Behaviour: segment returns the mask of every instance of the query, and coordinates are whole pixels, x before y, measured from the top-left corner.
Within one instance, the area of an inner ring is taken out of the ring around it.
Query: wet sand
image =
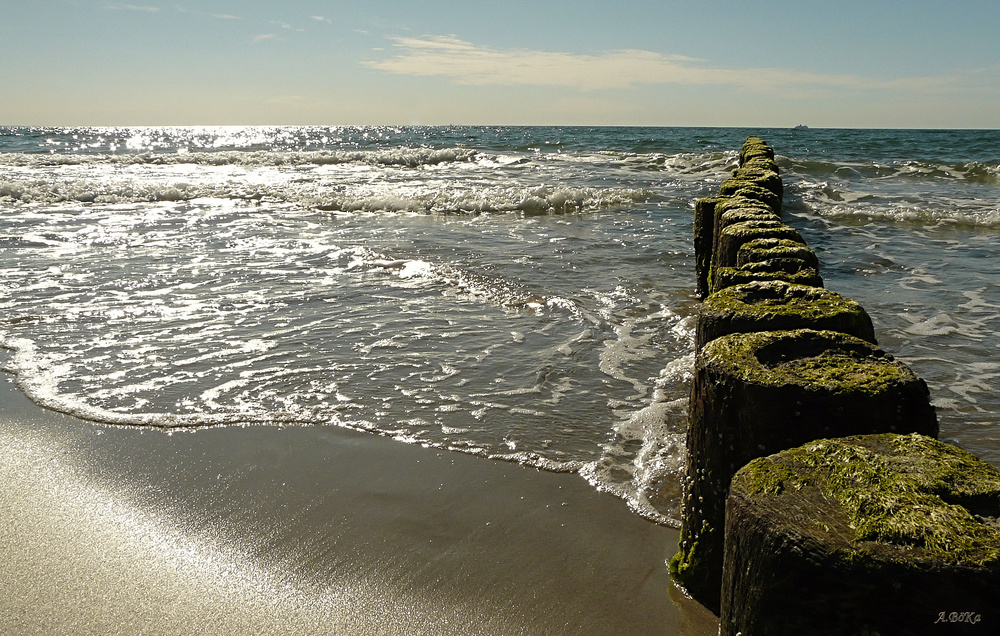
[[[400,443],[386,438],[334,428],[229,427],[171,433],[97,425],[35,407],[5,376],[0,377],[0,628],[3,634],[622,634],[701,636],[718,633],[716,618],[672,587],[664,561],[675,551],[677,532],[638,518],[619,499],[595,491],[576,475],[558,474]]]

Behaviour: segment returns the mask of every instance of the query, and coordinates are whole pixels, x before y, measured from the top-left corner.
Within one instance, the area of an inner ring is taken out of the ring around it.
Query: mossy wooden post
[[[704,198],[697,201],[695,205],[694,232],[694,244],[696,259],[697,291],[698,298],[704,298],[708,293],[708,280],[714,246],[715,228],[716,223],[715,210],[717,204],[726,199],[716,197],[714,198]]]
[[[762,238],[785,239],[799,242],[803,242],[800,234],[793,228],[779,220],[776,216],[772,219],[760,218],[744,220],[738,220],[739,216],[727,211],[722,216],[733,214],[720,222],[720,226],[716,240],[716,253],[713,262],[717,267],[735,266],[737,262],[737,255],[739,250],[745,243]],[[736,222],[725,223],[731,218]]]
[[[709,292],[709,284],[718,235],[726,225],[747,220],[781,220],[774,210],[764,201],[737,195],[737,196],[705,198],[698,200],[695,207],[694,239],[699,298],[704,298]]]
[[[741,181],[745,181],[754,183],[758,186],[768,190],[775,194],[779,199],[783,198],[783,184],[779,174],[768,167],[758,164],[751,164],[735,169],[732,174],[732,178]]]
[[[714,272],[712,288],[716,291],[732,286],[757,281],[782,281],[818,287],[823,287],[823,282],[819,272],[818,260],[814,252],[805,245],[794,240],[773,238],[763,238],[750,241],[740,246],[737,252],[735,268],[722,267]]]
[[[871,318],[860,304],[831,291],[813,286],[793,284],[783,281],[768,281],[732,286],[711,295],[700,305],[695,345],[697,351],[707,343],[719,337],[733,333],[745,333],[774,330],[814,329],[841,332],[877,344]]]
[[[682,497],[682,526],[679,553],[670,561],[671,575],[697,600],[714,612],[719,610],[723,555],[725,503],[732,475],[748,461],[819,438],[878,432],[917,432],[937,436],[937,422],[925,383],[904,365],[870,343],[846,334],[803,329],[726,335],[704,345],[696,359],[687,432],[687,468]]]
[[[776,219],[759,218],[727,224],[720,220],[720,227],[717,232],[712,262],[709,273],[709,292],[715,291],[715,287],[713,282],[714,272],[720,268],[736,266],[738,251],[744,244],[762,238],[791,240],[803,244],[802,238],[796,230]]]
[[[773,161],[776,158],[773,150],[762,138],[755,136],[749,136],[741,148],[739,155],[739,163],[742,167],[748,161],[758,157]]]
[[[725,267],[716,269],[712,279],[711,288],[715,293],[729,287],[753,282],[780,281],[816,287],[823,287],[823,280],[815,268],[809,266],[805,261],[798,259],[772,259],[765,261],[748,263],[738,267]]]
[[[921,435],[871,435],[818,441],[752,461],[734,476],[728,502],[720,633],[726,636],[880,634],[1000,634],[1000,471],[965,451]]]
[[[815,269],[820,269],[816,253],[804,244],[786,239],[758,239],[741,245],[738,251],[736,265],[738,267],[753,262],[759,262],[779,258],[793,258],[802,260]]]
[[[776,213],[780,214],[782,207],[782,202],[779,196],[771,191],[760,186],[756,182],[734,179],[732,178],[722,182],[719,191],[719,195],[723,197],[731,197],[740,196],[749,199],[759,201],[764,204]]]

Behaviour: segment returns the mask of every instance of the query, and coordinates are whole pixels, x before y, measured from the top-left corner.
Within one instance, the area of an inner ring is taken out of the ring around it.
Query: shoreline
[[[33,404],[5,374],[0,383],[0,534],[4,595],[0,603],[0,631],[13,634],[35,632],[130,634],[238,633],[243,634],[640,634],[706,636],[717,632],[717,618],[671,585],[665,561],[676,550],[678,531],[643,520],[613,495],[597,492],[576,474],[560,474],[397,442],[387,438],[331,427],[223,427],[184,432],[105,426],[52,412]]]

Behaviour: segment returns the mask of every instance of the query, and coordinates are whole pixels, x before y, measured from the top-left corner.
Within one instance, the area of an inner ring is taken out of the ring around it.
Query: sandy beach
[[[595,491],[576,475],[558,474],[411,445],[368,434],[323,427],[226,427],[174,433],[97,425],[36,407],[5,376],[0,383],[0,553],[3,563],[0,631],[6,634],[648,634],[698,636],[716,633],[716,618],[673,588],[664,562],[676,548],[677,532],[636,517],[621,500]]]

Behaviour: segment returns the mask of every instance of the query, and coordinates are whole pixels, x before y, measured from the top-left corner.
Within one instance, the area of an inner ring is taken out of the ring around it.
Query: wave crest
[[[236,151],[153,153],[149,152],[114,154],[44,154],[10,153],[0,155],[0,163],[11,166],[32,168],[77,165],[111,165],[122,166],[145,165],[176,165],[189,164],[207,166],[222,166],[226,165],[246,167],[357,164],[416,168],[421,166],[448,163],[474,162],[482,157],[478,151],[465,148],[396,148],[392,149],[337,151]]]

